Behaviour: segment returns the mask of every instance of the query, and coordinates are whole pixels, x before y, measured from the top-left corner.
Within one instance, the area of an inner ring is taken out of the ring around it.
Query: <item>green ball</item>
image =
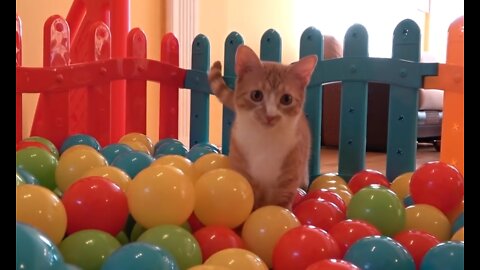
[[[34,141],[39,142],[47,146],[50,150],[53,155],[58,159],[59,155],[59,153],[57,147],[49,140],[45,138],[38,136],[30,136],[32,137],[25,138],[24,141]]]
[[[108,257],[116,250],[121,247],[120,242],[113,236],[106,232],[98,230],[82,230],[74,233],[65,238],[60,244],[59,248],[66,262],[74,265],[84,270],[99,270]]]
[[[356,193],[355,193],[351,199],[347,209],[347,218],[363,220],[375,226],[383,235],[392,236],[401,231],[405,227],[406,218],[405,209],[402,202],[392,190],[376,185],[372,185],[361,189]]]
[[[202,256],[200,246],[194,236],[182,227],[175,225],[159,225],[146,230],[143,234],[141,234],[137,241],[139,242],[143,242],[155,245],[164,249],[171,253],[175,258],[178,263],[181,270],[185,270],[196,265],[202,264]]]
[[[56,187],[55,176],[55,171],[58,164],[58,161],[53,154],[43,149],[36,147],[29,147],[20,150],[16,152],[16,166],[17,166],[25,170],[34,176],[38,180],[40,185],[45,187],[53,191]]]

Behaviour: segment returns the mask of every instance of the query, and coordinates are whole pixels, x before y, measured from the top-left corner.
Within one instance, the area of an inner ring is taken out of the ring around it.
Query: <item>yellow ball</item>
[[[267,270],[269,269],[266,264],[262,261],[260,257],[250,251],[245,249],[235,248],[229,248],[217,252],[213,254],[206,260],[204,264],[208,265],[217,266],[223,266],[227,267],[232,270]]]
[[[462,199],[462,200],[454,209],[447,213],[447,217],[452,225],[455,221],[460,214],[464,212],[464,199]]]
[[[101,166],[99,167],[95,167],[90,169],[83,174],[81,178],[83,178],[91,176],[99,176],[104,177],[108,179],[112,182],[119,186],[121,190],[125,192],[131,180],[131,178],[122,170],[116,167],[112,166]]]
[[[152,152],[149,150],[147,146],[146,146],[142,143],[138,141],[123,141],[125,142],[121,142],[121,143],[126,145],[130,147],[133,150],[145,153],[145,154],[152,155]]]
[[[165,165],[170,165],[179,169],[192,181],[193,177],[193,171],[192,162],[188,159],[185,157],[178,155],[166,155],[160,157],[153,162],[150,166]]]
[[[254,197],[252,188],[249,182],[239,173],[230,169],[216,169],[203,174],[194,185],[196,201],[194,211],[197,218],[205,225],[222,225],[230,228],[234,228],[242,224],[252,211],[254,202]]]
[[[205,155],[204,155],[197,159],[193,164],[194,178],[194,183],[201,176],[205,173],[212,170],[222,168],[231,169],[230,164],[229,157],[225,155],[217,153],[210,153]]]
[[[246,220],[242,228],[242,237],[248,250],[249,250],[257,254],[271,269],[272,265],[272,258],[274,246],[280,237],[287,231],[293,228],[301,225],[299,221],[293,213],[289,210],[279,206],[269,205],[256,209]]]
[[[450,240],[453,241],[464,241],[464,227],[462,227],[458,230],[457,230],[451,238]]]
[[[424,231],[433,235],[441,242],[446,241],[450,238],[451,226],[449,221],[445,214],[435,207],[427,204],[414,204],[405,208],[406,220],[404,230],[417,230]]]
[[[67,225],[67,218],[66,211],[62,202],[52,191],[42,186],[29,184],[25,184],[16,187],[16,220],[33,226],[47,235],[53,243],[58,245],[62,240],[65,234]]]
[[[339,185],[330,187],[325,188],[321,188],[330,191],[340,196],[344,202],[347,207],[348,207],[349,204],[352,197],[352,193],[348,187],[349,186],[343,185]]]
[[[94,167],[107,166],[107,161],[100,153],[90,146],[80,145],[76,145],[69,148],[60,156],[55,173],[55,179],[58,189],[63,192],[73,183],[80,178],[89,170]]]
[[[123,143],[128,145],[131,146],[129,142],[137,142],[143,145],[147,149],[149,154],[153,153],[153,145],[152,141],[149,137],[144,134],[136,132],[132,132],[125,135],[120,138],[119,143]]]
[[[341,177],[334,173],[326,173],[315,178],[310,185],[308,189],[309,192],[315,190],[321,189],[322,188],[326,188],[339,185],[347,186],[347,184],[345,180]]]
[[[159,166],[148,167],[137,174],[129,184],[126,193],[130,212],[134,219],[142,226],[147,229],[158,225],[167,224],[180,225],[185,222],[192,213],[195,201],[195,197],[193,185],[190,179],[179,169],[169,165],[157,165]]]
[[[198,265],[188,268],[188,270],[231,270],[233,269],[228,267],[216,265],[211,265],[201,264],[203,265]]]
[[[411,177],[413,174],[413,172],[406,172],[396,177],[392,182],[390,186],[390,189],[396,193],[398,198],[403,201],[410,193],[410,191],[409,186]]]

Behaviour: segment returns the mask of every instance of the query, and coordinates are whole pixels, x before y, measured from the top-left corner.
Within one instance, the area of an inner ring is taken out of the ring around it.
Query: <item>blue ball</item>
[[[452,231],[451,229],[452,235],[460,229],[460,228],[464,227],[464,212],[462,212],[455,220],[452,226]]]
[[[47,236],[31,226],[20,222],[16,222],[16,269],[44,269],[63,270],[67,268],[63,257],[57,246],[49,240]]]
[[[194,162],[199,158],[204,155],[211,153],[218,153],[220,152],[216,152],[215,149],[210,146],[206,144],[199,144],[192,146],[192,147],[185,156],[192,162]]]
[[[179,143],[183,145],[178,139],[172,138],[166,138],[159,140],[154,146],[154,153],[156,153],[157,149],[161,146],[165,144],[168,144],[173,142],[174,143]]]
[[[145,153],[133,150],[133,151],[124,153],[117,156],[113,161],[111,165],[116,167],[122,170],[129,175],[132,180],[140,171],[149,166],[155,160],[151,156]]]
[[[464,242],[454,241],[446,241],[448,242],[443,242],[430,249],[424,256],[420,265],[420,270],[441,270],[445,269],[454,270],[464,270]]]
[[[395,240],[386,236],[368,236],[357,241],[349,247],[343,259],[352,263],[359,267],[360,269],[379,270],[415,270],[416,268],[414,261],[411,255],[407,252],[405,248]]]
[[[408,195],[404,198],[403,202],[405,207],[407,207],[415,204],[411,196],[412,195]]]
[[[108,163],[109,164],[111,164],[116,157],[121,154],[124,153],[133,151],[131,147],[125,144],[119,143],[115,143],[117,144],[112,144],[108,145],[99,151],[104,156]]]
[[[61,147],[60,152],[61,153],[62,153],[69,148],[75,145],[86,145],[91,147],[97,150],[98,151],[100,151],[100,145],[98,141],[93,137],[89,135],[83,134],[74,134],[65,139]]]
[[[39,183],[38,179],[29,172],[22,168],[18,166],[16,167],[16,171],[24,182],[27,184],[30,184],[39,185]]]
[[[133,242],[123,246],[110,255],[106,260],[101,269],[102,270],[134,269],[151,270],[179,270],[179,267],[173,255],[163,248],[146,243],[138,242]]]
[[[177,140],[170,140],[167,142],[163,143],[157,147],[157,148],[154,152],[155,159],[156,158],[166,155],[175,155],[186,156],[188,150],[183,143]]]
[[[203,143],[199,143],[192,146],[191,148],[195,148],[198,147],[210,149],[214,152],[217,153],[221,153],[221,152],[218,146],[215,145],[211,143],[205,142]]]

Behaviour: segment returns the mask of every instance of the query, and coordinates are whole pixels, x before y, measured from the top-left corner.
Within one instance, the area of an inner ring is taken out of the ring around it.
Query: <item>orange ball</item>
[[[440,241],[447,241],[450,237],[451,230],[451,226],[449,221],[445,214],[435,207],[427,204],[415,204],[405,208],[406,220],[404,230],[417,230],[424,231],[431,234],[436,237]]]
[[[52,191],[42,186],[29,184],[25,184],[16,187],[16,220],[31,225],[47,235],[51,241],[58,245],[62,240],[65,234],[67,225],[67,218],[66,211],[62,202]]]
[[[413,174],[413,172],[406,172],[396,177],[392,182],[390,186],[390,189],[396,193],[399,199],[403,201],[407,195],[408,196],[410,194],[410,190],[409,186],[411,177]]]
[[[323,188],[333,187],[336,186],[340,185],[347,186],[347,184],[345,180],[337,174],[335,173],[326,173],[315,178],[310,185],[308,189],[308,191],[317,190]]]
[[[193,176],[193,171],[192,162],[188,159],[185,157],[178,155],[166,155],[160,157],[153,162],[150,166],[166,165],[170,165],[181,170],[192,182]]]
[[[204,264],[214,266],[223,266],[229,269],[234,270],[268,270],[267,265],[263,262],[259,256],[247,250],[238,248],[228,248],[215,253],[206,260]],[[219,270],[222,268],[217,268]]]
[[[249,182],[239,173],[230,169],[215,169],[204,174],[195,182],[195,196],[196,200],[194,212],[199,221],[205,225],[221,225],[226,226],[232,229],[242,224],[247,218],[253,209],[254,199],[253,191]]]
[[[457,230],[451,238],[450,240],[453,241],[464,241],[464,227],[462,227],[458,230]]]
[[[120,187],[121,190],[125,192],[131,179],[124,171],[116,167],[112,166],[98,166],[100,167],[96,167],[92,168],[85,172],[81,178],[83,178],[91,176],[100,176],[105,178],[109,180]]]
[[[121,137],[118,143],[121,143],[129,145],[132,149],[137,150],[151,154],[153,153],[153,145],[152,141],[149,137],[144,134],[136,132],[132,132],[125,135]]]

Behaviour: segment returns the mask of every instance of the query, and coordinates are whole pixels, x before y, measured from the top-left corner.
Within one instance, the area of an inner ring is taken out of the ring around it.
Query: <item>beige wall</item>
[[[223,61],[224,47],[224,40],[232,31],[236,31],[242,35],[245,43],[259,53],[260,41],[263,34],[266,30],[272,28],[279,32],[282,39],[282,58],[283,62],[288,63],[298,59],[299,41],[294,39],[293,8],[293,0],[244,0],[240,1],[236,0],[212,0],[208,1],[200,1],[199,28],[199,32],[206,35],[209,39],[211,48],[211,62],[218,60]],[[215,98],[211,97],[211,115],[210,142],[221,145],[221,107]]]
[[[23,66],[36,67],[42,66],[43,24],[49,16],[57,14],[65,18],[67,15],[73,0],[24,0],[20,1],[16,1],[16,11],[22,20],[23,30]],[[130,24],[131,28],[139,27],[145,32],[148,42],[147,57],[151,59],[160,59],[160,41],[165,32],[165,0],[130,0],[131,19]],[[147,126],[147,135],[154,140],[158,140],[158,105],[159,95],[158,90],[159,86],[155,83],[148,83]],[[29,135],[38,95],[25,95],[23,107],[23,111],[24,119],[23,124],[25,137]]]

